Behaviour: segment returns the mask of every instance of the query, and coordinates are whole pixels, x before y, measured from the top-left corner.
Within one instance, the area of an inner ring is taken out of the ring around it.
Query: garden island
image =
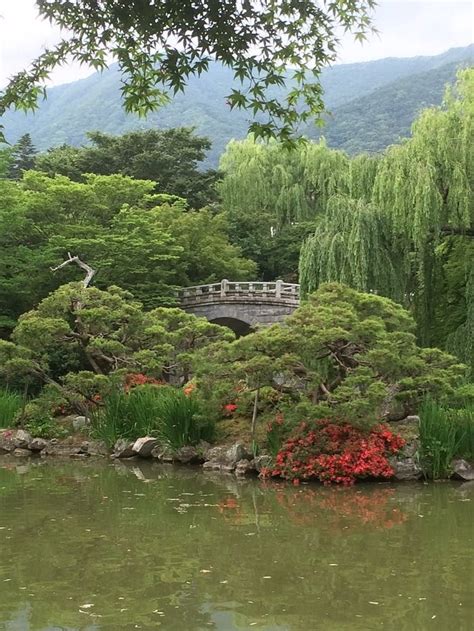
[[[309,121],[324,114],[320,77],[337,43],[333,28],[345,28],[363,40],[370,30],[373,2],[102,2],[58,2],[37,2],[42,14],[72,33],[10,81],[0,99],[0,213],[0,628],[24,631],[132,629],[302,630],[311,629],[469,629],[471,572],[469,567],[474,469],[474,265],[473,156],[474,69],[456,61],[439,103],[419,100],[408,135],[377,150],[355,151],[310,134]],[[9,108],[33,108],[51,71],[68,57],[104,70],[109,53],[118,61],[126,110],[146,116],[195,76],[229,67],[240,86],[227,95],[229,107],[254,115],[246,137],[228,142],[218,162],[205,162],[212,143],[193,126],[123,126],[119,134],[89,129],[85,144],[71,140],[35,146],[35,127],[9,140]],[[361,132],[354,117],[349,136]],[[308,79],[308,56],[315,62]]]

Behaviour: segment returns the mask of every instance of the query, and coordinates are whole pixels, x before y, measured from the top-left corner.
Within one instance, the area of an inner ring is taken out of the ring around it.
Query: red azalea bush
[[[148,376],[142,373],[128,373],[125,379],[124,388],[125,392],[129,392],[132,388],[143,385],[164,385],[164,382]]]
[[[276,456],[274,469],[265,470],[264,475],[280,476],[297,484],[302,480],[316,479],[326,484],[337,483],[351,486],[357,479],[370,477],[377,478],[390,478],[394,472],[387,459],[389,455],[394,454],[402,448],[406,441],[394,434],[385,425],[378,425],[367,433],[348,424],[338,424],[326,419],[302,423],[284,444]]]
[[[233,416],[235,412],[237,409],[237,405],[234,403],[230,403],[223,406],[223,411],[224,415],[229,417]]]

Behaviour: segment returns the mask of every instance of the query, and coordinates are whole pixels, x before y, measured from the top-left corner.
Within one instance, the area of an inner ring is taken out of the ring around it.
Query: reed
[[[454,458],[461,457],[470,460],[474,459],[474,407],[469,405],[459,408],[444,407],[427,398],[423,404],[420,413],[420,454],[421,462],[427,476],[434,479],[445,478],[451,474],[451,463]]]
[[[17,393],[6,389],[0,389],[0,427],[11,427],[15,422],[17,416],[23,406],[24,402],[23,397]]]
[[[201,408],[197,400],[191,396],[187,396],[180,390],[166,386],[140,386],[128,392],[116,391],[104,398],[103,405],[92,414],[92,432],[95,437],[102,440],[111,447],[120,437],[131,441],[146,435],[155,436],[175,449],[183,446],[197,443],[202,439],[210,440],[213,433],[213,424],[200,421]]]

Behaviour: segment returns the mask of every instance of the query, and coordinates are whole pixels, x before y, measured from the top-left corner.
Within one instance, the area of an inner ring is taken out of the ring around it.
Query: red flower
[[[237,409],[237,405],[233,403],[228,403],[230,404],[226,404],[223,409],[226,416],[232,416],[236,410]]]
[[[293,435],[284,444],[275,459],[275,467],[270,474],[292,480],[318,479],[325,484],[336,483],[346,485],[352,485],[359,478],[371,477],[376,478],[388,478],[393,475],[393,471],[387,459],[388,455],[395,453],[404,445],[403,439],[395,435],[386,427],[382,425],[377,426],[367,433],[348,424],[337,424],[326,419],[321,419],[310,423],[302,423]],[[267,470],[264,475],[270,475]]]

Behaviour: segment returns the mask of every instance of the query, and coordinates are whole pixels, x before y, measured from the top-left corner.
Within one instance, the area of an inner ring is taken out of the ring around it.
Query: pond
[[[383,629],[410,630],[472,630],[472,552],[474,484],[370,484],[347,488],[328,488],[312,485],[265,484],[256,480],[237,481],[233,476],[204,474],[201,470],[151,464],[48,462],[41,460],[26,462],[0,457],[0,629],[7,631],[91,631],[163,628],[171,631],[218,630],[307,631],[320,628],[326,631]]]

